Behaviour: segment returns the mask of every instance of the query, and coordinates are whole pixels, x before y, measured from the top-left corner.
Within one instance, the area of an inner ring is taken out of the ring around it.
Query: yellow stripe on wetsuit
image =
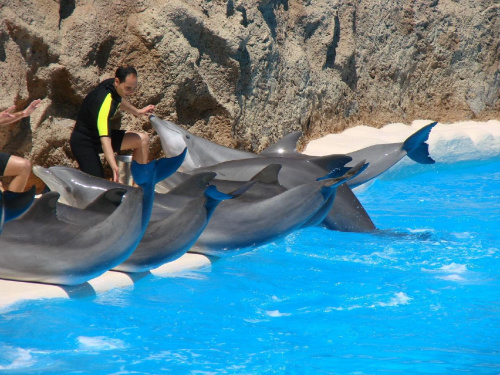
[[[109,114],[111,109],[112,99],[111,93],[108,93],[105,98],[103,102],[99,111],[97,122],[97,126],[98,132],[100,137],[106,136],[110,136],[109,131],[108,120]]]

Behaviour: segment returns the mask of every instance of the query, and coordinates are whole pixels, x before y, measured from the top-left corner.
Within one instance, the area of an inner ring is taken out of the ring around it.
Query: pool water
[[[72,300],[51,299],[19,303],[0,313],[0,373],[35,374],[165,374],[457,374],[500,374],[500,160],[492,160],[427,166],[413,165],[405,167],[404,177],[387,174],[357,194],[380,231],[372,234],[339,233],[320,228],[303,229],[273,243],[219,260],[210,270],[191,271],[174,277],[151,276],[141,280],[132,288],[116,289],[96,297]]]

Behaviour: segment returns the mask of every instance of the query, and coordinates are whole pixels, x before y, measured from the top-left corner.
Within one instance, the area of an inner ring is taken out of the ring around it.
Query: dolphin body
[[[259,154],[228,148],[194,135],[182,128],[169,121],[162,120],[154,116],[150,116],[150,120],[157,133],[159,134],[163,150],[166,154],[176,153],[179,148],[188,147],[188,154],[179,171],[184,171],[211,166],[228,161],[264,157],[280,157],[307,160],[320,160],[323,158],[299,153],[296,149],[296,145],[303,132],[293,132],[287,135],[280,140],[263,151]],[[365,171],[355,178],[346,183],[351,187],[356,187],[376,177],[394,165],[406,155],[420,164],[431,164],[435,161],[429,156],[427,140],[432,129],[438,122],[433,122],[423,127],[402,142],[370,146],[366,148],[346,154],[353,159],[346,166],[352,166],[365,159],[368,165]]]
[[[50,192],[41,196],[21,218],[6,223],[0,236],[0,277],[8,279],[66,285],[77,285],[97,276],[125,261],[136,248],[144,233],[151,215],[154,192],[154,186],[158,180],[164,179],[174,172],[182,162],[185,154],[177,157],[157,160],[143,165],[136,163],[132,165],[132,172],[135,180],[141,188],[133,190],[122,189],[104,193],[104,197],[98,197],[99,203],[91,204],[88,209],[79,209],[76,219],[64,221],[64,208],[59,219],[57,211],[58,192]],[[117,196],[124,195],[117,208]],[[107,206],[102,204],[106,199],[112,199]]]
[[[124,195],[123,200],[117,209],[104,220],[85,225],[83,223],[73,224],[58,219],[56,202],[59,196],[58,192],[50,192],[42,195],[22,217],[5,224],[3,232],[0,236],[0,277],[7,279],[66,285],[78,285],[98,276],[126,259],[134,249],[141,233],[142,217],[142,192],[138,190]]]
[[[208,184],[215,174],[211,172],[191,176],[176,189],[167,194],[156,194],[151,212],[151,217],[140,241],[133,253],[125,260],[112,269],[127,272],[144,272],[176,259],[188,251],[205,228],[218,204],[222,201],[234,196],[221,193],[213,186],[209,188]],[[77,207],[84,207],[98,195],[120,186],[127,192],[134,192],[139,189],[133,187],[122,185],[90,176],[78,170],[66,167],[52,167],[48,168],[34,167],[34,173],[43,180],[51,190],[59,191],[64,194],[65,200]],[[64,206],[64,211],[60,214],[66,222],[80,223],[87,220],[85,215],[76,215],[71,211],[79,209],[72,207]],[[114,207],[91,203],[96,209],[107,212]]]
[[[360,173],[366,167],[363,162],[352,168],[343,177],[321,179],[307,184],[303,184],[270,196],[263,195],[260,200],[256,198],[261,194],[244,194],[233,200],[223,202],[214,214],[212,219],[191,250],[193,252],[220,256],[228,251],[257,245],[261,245],[286,235],[297,229],[306,225],[315,225],[321,222],[330,210],[333,203],[333,197],[337,187]],[[259,183],[249,188],[248,193],[259,189]],[[278,187],[275,192],[280,192]],[[270,189],[264,189],[265,193]]]
[[[335,201],[331,211],[322,223],[329,228],[344,231],[370,231],[376,228],[359,201],[349,187],[356,187],[374,178],[388,169],[406,155],[420,163],[428,164],[434,162],[428,153],[428,146],[425,142],[428,138],[429,133],[436,123],[432,123],[419,130],[402,143],[398,143],[372,146],[346,155],[352,159],[346,166],[354,165],[365,159],[369,165],[361,175],[347,182],[347,186],[340,186],[337,190]],[[290,134],[258,155],[225,147],[196,136],[170,122],[151,116],[150,121],[160,137],[164,153],[175,152],[180,147],[187,147],[189,151],[187,157],[180,170],[195,170],[199,168],[213,166],[219,163],[240,160],[240,169],[245,169],[247,163],[243,160],[253,158],[283,158],[295,160],[312,161],[318,165],[329,157],[314,157],[298,153],[296,149],[296,144],[302,133],[296,132]],[[289,186],[283,175],[287,173],[286,169],[280,176],[280,181]],[[296,180],[306,176],[295,174]],[[304,180],[299,183],[304,183],[312,180]],[[210,168],[218,172],[215,168]]]

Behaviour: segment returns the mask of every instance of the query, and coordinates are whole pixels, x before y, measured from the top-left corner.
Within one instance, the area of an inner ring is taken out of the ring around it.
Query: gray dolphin
[[[216,173],[210,172],[189,176],[184,182],[167,194],[155,194],[150,220],[140,242],[130,256],[120,264],[115,266],[114,270],[129,272],[144,272],[176,259],[188,251],[206,226],[219,202],[234,196],[218,193],[215,187],[208,187],[208,183],[213,179]],[[120,186],[127,191],[137,191],[137,188],[118,184],[102,179],[95,178],[75,169],[66,167],[53,167],[47,168],[35,167],[34,172],[53,190],[62,192],[65,196],[65,200],[78,207],[86,206],[91,201],[95,199],[96,195],[109,189]],[[85,215],[80,215],[76,219],[70,208],[62,206],[62,215],[66,221],[79,222],[85,219]],[[86,207],[86,211],[93,209],[93,215],[97,209],[106,213],[114,207],[94,203]]]
[[[160,137],[164,151],[167,155],[178,152],[180,148],[187,147],[188,154],[180,170],[187,172],[210,171],[210,166],[222,160],[239,162],[240,164],[234,166],[232,173],[224,176],[217,170],[218,178],[234,180],[247,180],[265,166],[274,163],[282,164],[286,166],[280,174],[280,182],[287,188],[314,181],[336,168],[344,172],[341,166],[352,159],[343,155],[331,155],[324,157],[297,157],[298,153],[287,153],[294,156],[288,158],[286,152],[281,153],[275,152],[269,156],[264,156],[228,148],[195,136],[183,129],[170,122],[151,116],[150,121]],[[337,189],[334,203],[331,211],[325,220],[325,225],[329,228],[342,231],[349,231],[366,232],[374,230],[375,226],[363,206],[347,186]],[[299,135],[295,133],[282,142],[295,143]],[[296,160],[300,161],[296,167],[289,168]],[[260,159],[260,166],[257,162],[250,159]],[[288,150],[291,146],[287,145],[284,149]],[[224,161],[218,165],[225,165]],[[232,174],[236,172],[239,176]]]
[[[222,202],[198,240],[190,251],[200,253],[219,256],[227,251],[263,244],[286,235],[310,222],[314,225],[322,221],[324,217],[329,211],[333,202],[331,198],[335,191],[336,187],[360,173],[365,168],[363,161],[341,177],[324,179],[307,184],[297,186],[270,197],[264,195],[261,199],[257,199],[259,194],[245,194],[233,200]],[[248,193],[255,189],[259,189],[259,182],[248,189]],[[325,204],[331,205],[325,208]]]
[[[124,193],[121,204],[116,208],[116,195],[105,191],[105,197],[113,197],[109,207],[103,207],[101,202],[90,206],[94,220],[87,218],[85,213],[81,218],[64,221],[57,216],[57,201],[60,195],[57,191],[45,194],[20,218],[5,224],[0,239],[0,277],[9,279],[66,285],[74,285],[86,282],[125,261],[136,248],[144,233],[151,215],[155,184],[175,171],[182,162],[185,154],[173,158],[156,160],[145,165],[132,163],[132,173],[140,189],[120,189]],[[103,219],[107,212],[113,212]]]
[[[189,151],[181,170],[190,170],[203,166],[207,167],[223,160],[229,161],[247,159],[250,154],[252,158],[273,157],[281,157],[294,159],[313,160],[320,164],[321,158],[301,154],[296,151],[296,144],[302,132],[295,132],[290,134],[258,155],[221,146],[196,136],[170,122],[151,116],[150,121],[159,135],[165,152],[175,152],[180,147],[187,147]],[[432,123],[421,129],[408,138],[405,142],[392,144],[374,146],[348,154],[353,160],[346,166],[353,166],[361,160],[366,160],[369,165],[364,172],[354,179],[347,182],[349,186],[354,187],[369,181],[391,167],[406,155],[420,163],[434,163],[428,153],[428,146],[425,142],[432,128],[437,123]],[[343,186],[338,189],[332,210],[325,219],[324,224],[329,228],[344,231],[372,231],[375,226],[362,205],[348,186]]]
[[[126,259],[134,249],[141,233],[142,219],[142,192],[138,190],[134,192],[127,192],[118,208],[104,220],[85,225],[84,223],[74,224],[63,221],[58,218],[56,204],[59,194],[52,191],[41,196],[21,218],[6,223],[0,236],[0,277],[8,279],[66,285],[80,284],[98,276]]]
[[[163,148],[166,153],[175,153],[184,147],[188,147],[188,154],[180,170],[188,170],[215,165],[227,161],[263,157],[282,157],[308,160],[312,159],[321,160],[321,157],[307,155],[297,152],[296,145],[302,134],[301,132],[294,132],[287,135],[277,142],[258,154],[232,149],[198,137],[171,122],[151,116],[150,120],[155,130],[159,134]],[[427,142],[430,131],[438,122],[434,122],[423,127],[402,142],[376,145],[346,154],[352,158],[351,163],[346,166],[352,166],[365,159],[369,165],[362,174],[346,183],[351,187],[358,186],[376,177],[394,165],[406,155],[420,164],[431,164],[435,162],[429,155]]]

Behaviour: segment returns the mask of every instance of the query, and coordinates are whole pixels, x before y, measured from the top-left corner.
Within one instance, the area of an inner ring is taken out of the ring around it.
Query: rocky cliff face
[[[131,101],[138,107],[151,103],[157,105],[157,115],[188,127],[195,133],[226,145],[258,151],[288,132],[303,129],[311,138],[361,123],[375,126],[391,122],[410,122],[418,117],[444,121],[498,118],[499,109],[500,6],[497,0],[364,0],[350,1],[328,0],[140,0],[102,1],[78,0],[3,0],[0,9],[0,110],[14,104],[21,108],[35,98],[43,98],[42,107],[19,124],[0,129],[0,149],[26,157],[39,165],[74,164],[67,141],[80,104],[87,93],[101,80],[112,76],[118,64],[133,64],[139,71],[140,88]],[[147,119],[136,119],[123,115],[122,128],[152,131]],[[152,158],[160,154],[160,143],[153,137]]]

